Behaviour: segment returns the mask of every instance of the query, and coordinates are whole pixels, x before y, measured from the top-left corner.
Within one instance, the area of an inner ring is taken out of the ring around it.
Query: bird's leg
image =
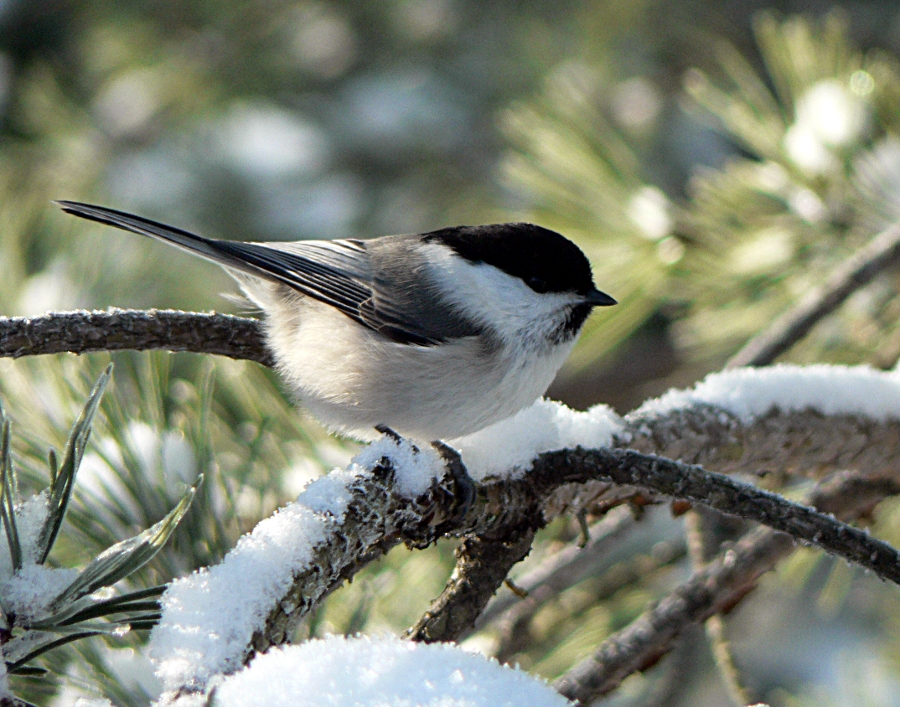
[[[451,527],[469,511],[475,501],[476,493],[476,486],[463,463],[459,452],[440,440],[431,442],[431,446],[435,449],[444,461],[452,480],[452,488],[450,492],[453,498],[454,512],[452,517],[434,529],[436,538],[442,534],[440,530],[441,526]],[[379,424],[374,427],[381,434],[388,437],[398,445],[405,441],[403,437],[390,427],[384,424]],[[406,440],[411,445],[414,452],[418,453],[419,449],[413,443]]]
[[[399,444],[403,440],[402,436],[390,427],[384,424],[378,424],[373,428],[378,432],[383,435],[390,437],[393,441]]]
[[[447,523],[454,523],[466,515],[474,503],[476,495],[476,486],[463,463],[459,452],[440,440],[431,442],[432,446],[444,460],[453,480],[453,494],[457,509],[455,515]]]

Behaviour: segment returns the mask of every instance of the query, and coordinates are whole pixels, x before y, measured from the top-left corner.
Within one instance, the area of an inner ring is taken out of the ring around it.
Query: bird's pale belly
[[[302,404],[329,428],[364,440],[377,436],[375,425],[386,425],[401,434],[422,440],[451,439],[473,432],[513,415],[542,396],[571,349],[571,343],[546,348],[539,353],[521,345],[504,356],[484,350],[485,343],[476,336],[437,346],[410,346],[393,342],[361,326],[347,327],[346,321],[332,322],[333,317],[345,317],[331,308],[313,305],[294,318],[292,327],[269,328],[269,338],[283,375],[287,378]]]

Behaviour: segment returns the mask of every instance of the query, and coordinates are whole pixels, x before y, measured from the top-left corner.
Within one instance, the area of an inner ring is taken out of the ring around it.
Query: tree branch
[[[792,533],[795,537],[821,546],[896,582],[900,578],[896,551],[861,532],[774,496],[726,478],[716,479],[699,468],[621,450],[578,450],[544,455],[527,478],[531,484],[540,478],[542,470],[551,469],[554,480],[525,493],[513,483],[506,489],[493,488],[480,509],[466,515],[453,532],[496,532],[498,527],[516,525],[515,518],[532,517],[548,495],[564,484],[601,479],[700,502],[725,513],[735,513]],[[897,437],[891,424],[863,423],[867,430],[860,440],[859,421],[847,416],[835,420],[809,413],[787,417],[793,423],[802,420],[801,427],[819,419],[794,439],[795,429],[783,429],[784,416],[773,415],[744,429],[720,411],[687,410],[676,413],[671,421],[641,421],[641,429],[616,443],[643,446],[673,456],[720,462],[731,470],[743,467],[761,457],[769,459],[771,466],[784,469],[786,456],[805,469],[887,464],[884,445],[872,445],[871,435]],[[259,321],[225,315],[159,311],[112,310],[105,312],[72,312],[33,318],[0,319],[0,355],[17,357],[29,354],[134,349],[163,349],[225,355],[272,365],[272,359],[263,347]],[[775,338],[782,342],[753,354],[755,363],[807,329],[819,318],[898,255],[898,229],[891,229],[874,240],[840,277],[832,277],[819,299],[794,315],[794,322]],[[377,553],[374,547],[359,553],[335,578],[335,586]],[[272,634],[261,643],[282,641],[286,624],[269,623]],[[398,539],[382,537],[375,544],[383,550]],[[828,439],[822,444],[808,444],[826,428]],[[771,433],[788,439],[789,444],[772,444]],[[754,444],[753,435],[762,436],[768,444]],[[701,443],[701,438],[712,435],[716,444]],[[497,497],[517,501],[497,506]],[[496,585],[500,580],[493,578],[480,589]],[[458,599],[450,599],[443,605],[451,607]],[[477,573],[472,564],[469,580]],[[849,458],[854,464],[840,463]]]
[[[516,586],[531,597],[540,592],[543,599],[565,590],[581,580],[614,545],[626,530],[634,526],[634,515],[627,506],[621,506],[612,510],[601,520],[592,526],[589,541],[584,547],[572,544],[548,557],[528,573],[516,579]],[[521,606],[521,599],[511,591],[493,600],[479,616],[473,630],[489,624],[514,606]]]
[[[900,260],[900,224],[895,224],[876,236],[865,246],[857,251],[829,276],[821,287],[810,292],[797,307],[781,316],[768,328],[753,338],[736,354],[728,362],[727,367],[760,366],[770,363],[804,337],[816,323],[839,307],[852,293],[869,283],[876,275]]]
[[[567,698],[587,704],[616,688],[626,676],[654,665],[670,648],[675,638],[686,628],[730,607],[750,590],[757,579],[793,550],[794,542],[790,536],[759,526],[695,574],[684,584],[626,627],[606,640],[595,654],[576,666],[554,685]],[[843,473],[836,475],[819,486],[809,500],[824,513],[838,513],[843,519],[850,519],[863,514],[884,497],[900,493],[900,485],[891,479],[866,479],[856,475]]]
[[[585,450],[579,448],[542,454],[528,478],[540,477],[549,474],[560,479],[581,481],[596,479],[609,480],[620,485],[633,486],[674,498],[702,504],[719,512],[754,521],[783,532],[802,542],[820,547],[826,551],[872,571],[881,578],[900,585],[900,553],[890,545],[857,528],[838,521],[829,515],[724,475],[708,471],[701,467],[629,450]]]
[[[254,637],[254,649],[261,650],[282,642],[293,625],[315,605],[312,597],[324,596],[389,547],[401,541],[419,545],[439,516],[443,533],[454,535],[488,535],[496,538],[498,529],[513,528],[521,535],[528,530],[529,518],[533,530],[545,522],[537,511],[554,491],[564,485],[601,479],[703,504],[722,512],[767,524],[865,567],[890,580],[900,582],[900,556],[891,546],[831,517],[768,492],[702,468],[631,450],[578,448],[541,454],[530,472],[519,479],[477,485],[475,499],[462,516],[451,493],[429,494],[412,504],[382,481],[389,468],[375,475],[375,483],[362,478],[354,484],[353,523],[339,525],[316,552],[316,560],[308,570],[297,575],[287,598],[273,607],[264,630]],[[311,586],[322,586],[322,570],[329,567],[325,589],[312,591]]]
[[[626,417],[627,428],[613,445],[698,462],[723,471],[755,473],[762,469],[771,469],[818,472],[838,468],[857,468],[885,474],[900,458],[896,440],[900,434],[900,423],[876,424],[849,416],[824,416],[810,411],[786,414],[775,412],[747,426],[716,407],[698,406],[655,417]],[[635,481],[627,476],[588,475],[581,478],[580,482],[591,481],[572,496],[556,491],[546,509],[551,517],[560,513],[569,505],[584,506],[592,502],[598,480],[615,481],[614,494],[625,494],[621,484],[630,484],[661,492],[660,486]],[[682,478],[682,468],[673,461],[668,475],[675,480]],[[674,497],[687,498],[673,489],[663,491]],[[534,480],[541,463],[537,462],[529,478]],[[748,516],[739,510],[719,508],[724,511]],[[579,553],[573,548],[574,557],[589,558],[587,554]],[[564,470],[550,472],[557,481]],[[708,498],[699,501],[716,507]],[[564,496],[566,500],[561,504],[556,499]],[[611,487],[603,484],[600,491]],[[560,464],[562,470],[569,461]]]
[[[682,538],[677,538],[669,541],[655,543],[652,549],[614,563],[598,562],[593,581],[584,585],[585,593],[580,589],[577,594],[577,606],[570,608],[568,601],[563,604],[572,613],[600,604],[626,588],[656,582],[655,575],[686,557],[686,548]],[[492,655],[502,663],[513,662],[517,653],[528,650],[533,646],[532,622],[539,611],[568,587],[556,583],[542,585],[512,606],[492,624],[496,632],[496,645]]]
[[[518,534],[512,533],[512,540],[502,538],[494,539],[481,536],[465,538],[456,553],[457,563],[453,575],[442,593],[417,623],[406,632],[407,639],[429,643],[457,640],[472,627],[482,610],[506,578],[512,566],[524,558],[530,551],[536,528],[543,523],[535,519],[527,530]]]
[[[270,605],[268,617],[257,627],[243,659],[285,640],[293,626],[332,590],[399,541],[419,547],[433,540],[437,534],[479,535],[509,542],[544,523],[554,512],[556,497],[567,488],[583,489],[600,479],[602,486],[622,494],[621,484],[646,489],[652,494],[668,494],[791,531],[805,541],[818,544],[891,577],[899,571],[888,566],[898,557],[890,547],[828,517],[722,475],[706,472],[702,468],[630,450],[579,448],[540,454],[531,471],[515,478],[476,485],[471,503],[453,491],[460,484],[451,472],[421,498],[409,499],[394,488],[390,458],[383,457],[374,470],[357,469],[340,477],[346,490],[346,510],[341,522],[325,522],[306,560],[291,570],[291,585]],[[745,424],[716,408],[704,407],[675,410],[630,420],[614,445],[648,448],[705,460],[711,465],[730,470],[747,470],[748,464],[770,459],[776,468],[813,470],[855,467],[871,476],[893,477],[900,465],[900,422],[824,416],[809,412],[772,414]],[[204,678],[199,674],[186,677],[192,689],[203,689]],[[199,635],[204,634],[203,612],[191,620]],[[505,537],[497,534],[506,530],[516,533]],[[171,659],[183,662],[180,652]]]
[[[785,313],[752,339],[727,362],[726,368],[768,365],[798,342],[822,319],[834,311],[852,294],[867,284],[877,275],[900,260],[900,224],[895,224],[878,235],[835,270],[821,287],[810,292],[796,307]],[[745,690],[739,683],[737,670],[726,641],[724,621],[712,616],[706,627],[723,680],[738,702],[746,703],[750,701]],[[702,525],[698,525],[695,532],[703,534]]]
[[[785,313],[752,339],[727,362],[726,368],[768,365],[798,342],[822,319],[834,311],[852,294],[867,284],[878,274],[896,263],[900,257],[900,224],[895,224],[878,235],[835,270],[821,287],[809,293],[794,309]],[[724,681],[738,702],[746,703],[750,701],[745,689],[740,685],[737,670],[725,637],[724,621],[713,615],[707,624],[707,633],[712,644],[713,653]],[[702,525],[698,525],[696,532],[703,533]]]
[[[458,554],[457,573],[432,608],[410,632],[418,640],[450,640],[466,632],[514,563],[527,554],[534,531],[544,523],[539,508],[564,484],[603,480],[688,500],[769,525],[869,569],[885,579],[900,583],[900,556],[892,547],[825,515],[734,480],[705,472],[702,468],[632,451],[580,449],[543,454],[526,480],[537,487],[525,492],[511,484],[495,485],[483,492],[463,519],[451,514],[440,530],[484,533],[465,540]],[[46,353],[160,349],[218,354],[273,366],[273,359],[264,346],[260,321],[226,315],[163,311],[110,310],[105,312],[67,312],[32,318],[0,318],[0,356],[16,357]],[[777,358],[855,291],[900,258],[900,224],[878,235],[795,309],[749,343],[729,362],[729,366],[765,364]],[[671,448],[692,447],[694,461],[708,459],[746,468],[756,456],[789,457],[795,451],[770,442],[762,449],[733,421],[722,423],[722,411],[712,411],[719,417],[718,434],[731,440],[710,446],[698,443],[698,436],[709,434],[702,411],[679,412],[677,437],[656,420],[638,434],[626,435],[617,444],[635,443],[672,456]],[[398,541],[421,542],[428,525],[412,532],[403,524],[367,545],[343,542],[357,552],[326,584],[329,591]],[[290,595],[271,616],[265,631],[254,637],[254,650],[283,641],[291,625],[317,601],[298,589],[305,584],[297,578]],[[784,535],[759,529],[735,546],[746,549],[748,563],[762,559],[774,563],[786,540]],[[807,439],[802,451],[815,450],[821,468],[835,468],[836,458],[851,456],[864,463],[873,459],[872,447],[845,447],[838,442],[810,447]],[[701,592],[680,597],[690,622],[705,611]],[[742,574],[739,569],[728,575],[727,556],[697,574],[706,576],[721,565],[723,587]],[[596,678],[595,659],[587,682],[573,670],[574,681],[596,696]],[[634,663],[636,652],[618,651],[618,664]],[[498,509],[497,498],[515,498],[518,503]],[[816,458],[799,461],[805,468],[816,471]],[[844,419],[848,426],[857,426],[858,420]],[[433,510],[442,501],[429,498]],[[826,449],[834,452],[825,464]],[[873,424],[866,432],[885,427]],[[555,477],[551,482],[541,478],[549,474]],[[832,427],[830,419],[819,427]]]
[[[237,359],[251,360],[271,367],[275,362],[263,343],[262,325],[259,320],[215,313],[198,313],[169,310],[136,310],[111,309],[104,311],[81,311],[52,313],[36,317],[0,318],[0,357],[13,357],[68,352],[77,354],[97,351],[148,350],[157,349],[222,355]]]

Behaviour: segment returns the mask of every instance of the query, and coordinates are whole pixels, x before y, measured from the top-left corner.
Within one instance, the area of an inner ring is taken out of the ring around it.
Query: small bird
[[[127,213],[73,201],[58,201],[64,212],[170,243],[225,267],[246,294],[265,314],[265,332],[279,369],[304,406],[332,430],[363,440],[375,438],[377,426],[423,441],[458,438],[516,414],[542,396],[567,358],[592,307],[615,305],[615,299],[595,288],[589,262],[579,247],[558,233],[526,222],[450,227],[426,233],[343,240],[254,243],[210,239]]]

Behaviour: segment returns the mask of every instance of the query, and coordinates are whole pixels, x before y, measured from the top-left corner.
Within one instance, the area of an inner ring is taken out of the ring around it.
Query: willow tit
[[[279,369],[309,411],[332,429],[364,440],[375,436],[375,426],[387,426],[398,433],[422,440],[450,439],[468,434],[511,416],[533,403],[547,389],[572,348],[592,307],[614,305],[616,300],[595,288],[588,260],[577,246],[556,232],[528,223],[452,227],[422,234],[344,240],[254,243],[209,239],[127,213],[76,202],[59,201],[63,211],[167,242],[221,265],[237,280],[247,297],[266,313],[265,330]]]

